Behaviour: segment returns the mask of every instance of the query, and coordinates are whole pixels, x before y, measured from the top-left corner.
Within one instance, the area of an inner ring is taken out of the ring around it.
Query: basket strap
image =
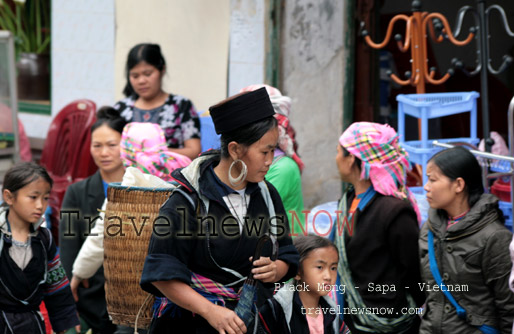
[[[271,223],[271,219],[277,219],[275,213],[273,201],[272,201],[267,184],[263,181],[258,183],[261,190],[262,195],[265,201],[269,211],[270,219],[270,231],[272,236],[276,236],[277,231],[277,225]],[[212,256],[209,245],[209,241],[207,239],[209,255],[214,263],[221,269],[239,278],[240,279],[225,286],[229,286],[234,285],[246,279],[246,277],[242,275],[238,272],[226,267],[222,267],[218,264],[216,262]],[[274,250],[278,253],[276,247],[276,243],[273,243]],[[209,230],[207,227],[207,238],[209,238]]]
[[[180,193],[181,194],[189,201],[193,208],[196,208],[196,204],[190,195],[185,191],[179,188],[175,188],[174,190],[173,188],[172,194],[176,192]]]
[[[229,268],[223,267],[218,264],[213,257],[210,250],[209,243],[208,238],[209,240],[209,228],[207,228],[207,242],[208,252],[211,259],[216,266],[221,269],[233,275],[239,279],[234,282],[226,285],[227,286],[234,285],[246,279],[246,277],[242,275],[238,272]],[[191,195],[191,194],[179,188],[175,188],[172,192],[178,192],[184,196],[191,204],[193,208],[197,209],[200,203],[195,201]],[[194,192],[198,198],[203,204],[205,210],[205,214],[207,214],[209,209],[209,201],[206,197],[202,195],[197,192]]]
[[[190,203],[192,207],[196,210],[198,208],[198,204],[193,198],[190,193],[185,191],[178,187],[172,191],[172,193],[177,192],[183,195]],[[202,202],[204,204],[205,214],[207,214],[209,210],[209,200],[204,196],[196,192],[196,194],[198,197]]]
[[[269,192],[269,189],[265,181],[262,181],[258,183],[261,190],[261,193],[264,199],[269,211],[270,225],[270,231],[273,236],[277,236],[277,225],[272,223],[272,219],[278,220],[277,219],[276,215],[274,205]]]
[[[208,214],[209,208],[209,203],[210,203],[209,199],[208,199],[204,196],[200,194],[198,194],[199,199],[201,200],[204,205],[205,213],[206,214]]]

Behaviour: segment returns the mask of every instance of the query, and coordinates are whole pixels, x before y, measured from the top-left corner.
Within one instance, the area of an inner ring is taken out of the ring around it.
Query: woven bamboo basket
[[[108,312],[115,324],[133,327],[143,328],[148,328],[152,318],[152,308],[154,297],[141,289],[139,284],[153,228],[153,223],[158,216],[159,210],[162,205],[170,196],[172,189],[166,188],[157,188],[128,187],[117,184],[110,184],[108,190],[108,201],[106,209],[104,232],[104,266],[106,299]]]

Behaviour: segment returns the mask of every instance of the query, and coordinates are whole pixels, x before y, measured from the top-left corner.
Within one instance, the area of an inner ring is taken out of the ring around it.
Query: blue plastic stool
[[[425,172],[427,162],[432,155],[443,149],[439,147],[433,147],[432,143],[435,139],[428,140],[428,120],[461,113],[466,112],[470,112],[470,137],[462,138],[436,139],[441,142],[463,142],[475,145],[478,144],[477,131],[477,105],[476,101],[480,93],[472,92],[433,93],[427,94],[399,94],[396,98],[398,102],[398,129],[400,145],[409,153],[409,157],[411,162],[421,165],[423,169],[423,185],[427,180]],[[413,141],[405,141],[405,114],[421,120],[421,140]]]
[[[220,149],[220,137],[215,131],[214,124],[212,120],[211,116],[199,116],[200,121],[201,139],[202,152],[206,151],[210,149]]]
[[[337,228],[336,224],[338,219],[337,215],[338,203],[337,201],[333,201],[329,202],[323,203],[312,208],[307,218],[307,223],[306,225],[309,233],[327,237],[330,233],[331,229]]]

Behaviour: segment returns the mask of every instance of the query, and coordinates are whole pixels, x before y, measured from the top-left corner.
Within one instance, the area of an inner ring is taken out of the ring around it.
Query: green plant
[[[14,36],[17,56],[21,52],[29,52],[38,54],[48,52],[50,41],[50,17],[49,13],[50,9],[49,0],[0,0],[0,29],[4,30],[8,30],[12,32]]]

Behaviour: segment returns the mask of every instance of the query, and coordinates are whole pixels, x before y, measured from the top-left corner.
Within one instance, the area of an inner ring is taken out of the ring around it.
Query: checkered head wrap
[[[351,154],[360,159],[362,162],[361,171],[362,169],[361,179],[369,179],[376,191],[384,195],[396,197],[402,199],[408,199],[412,204],[420,221],[420,213],[413,195],[406,186],[406,173],[410,168],[407,152],[398,145],[398,136],[394,129],[388,125],[366,122],[356,122],[349,126],[339,139],[339,143]]]

